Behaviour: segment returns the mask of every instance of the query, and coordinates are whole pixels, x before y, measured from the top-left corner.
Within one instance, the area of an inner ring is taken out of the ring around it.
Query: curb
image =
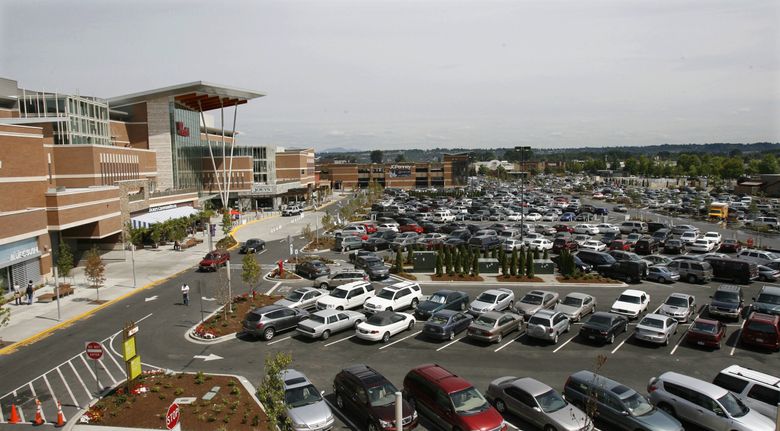
[[[195,328],[203,322],[196,324],[187,330],[184,335],[185,340],[192,343],[202,345],[210,345],[217,344],[233,339],[237,337],[238,332],[236,332],[212,339],[204,339],[198,338],[193,335]],[[212,317],[221,311],[225,307],[223,306],[215,310],[206,317],[204,321]]]

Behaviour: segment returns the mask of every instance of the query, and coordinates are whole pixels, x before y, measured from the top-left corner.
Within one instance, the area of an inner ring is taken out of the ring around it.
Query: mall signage
[[[26,249],[15,251],[10,254],[10,261],[20,260],[21,259],[35,255],[39,253],[39,249],[37,245]]]
[[[185,123],[181,121],[177,121],[175,124],[176,124],[176,131],[177,135],[184,137],[189,137],[190,135],[190,129],[183,124]]]

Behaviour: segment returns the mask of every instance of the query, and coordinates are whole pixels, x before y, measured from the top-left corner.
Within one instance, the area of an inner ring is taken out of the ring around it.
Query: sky
[[[773,0],[534,0],[490,1],[401,0],[229,1],[174,0],[134,1],[92,0],[5,0],[0,3],[0,76],[17,80],[23,88],[108,97],[199,80],[259,91],[267,95],[238,108],[239,141],[291,147],[367,149],[486,148],[528,145],[537,148],[628,146],[686,143],[780,141],[780,2]]]

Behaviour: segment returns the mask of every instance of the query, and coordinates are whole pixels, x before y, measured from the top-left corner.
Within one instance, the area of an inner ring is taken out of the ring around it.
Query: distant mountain
[[[364,150],[359,149],[340,147],[333,147],[317,152],[320,153],[351,153],[360,152]]]

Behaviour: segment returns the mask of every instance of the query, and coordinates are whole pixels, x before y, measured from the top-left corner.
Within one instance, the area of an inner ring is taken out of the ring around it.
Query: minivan
[[[754,249],[741,249],[737,254],[737,258],[753,262],[760,265],[766,265],[772,262],[780,262],[780,255],[772,252]]]
[[[479,236],[474,236],[469,239],[468,244],[470,248],[476,248],[481,251],[490,250],[497,248],[501,245],[501,242],[497,235],[477,235]]]
[[[683,431],[684,429],[680,422],[665,412],[655,408],[645,397],[634,390],[618,382],[586,370],[582,370],[570,375],[566,381],[564,388],[564,395],[565,399],[586,412],[590,410],[589,406],[595,406],[597,417],[601,420],[609,423],[622,430]]]
[[[639,221],[625,221],[620,226],[620,232],[624,234],[635,233],[648,233],[648,227],[647,223]]]
[[[756,264],[752,262],[737,259],[727,258],[721,258],[713,256],[708,256],[703,259],[712,266],[713,278],[744,284],[748,284],[759,276],[758,268]]]
[[[706,283],[713,279],[713,271],[711,265],[706,262],[699,262],[694,260],[684,259],[679,259],[671,262],[666,266],[680,274],[680,279],[687,281],[690,283]]]
[[[648,384],[648,390],[651,402],[659,408],[679,418],[699,425],[704,428],[716,431],[775,431],[775,425],[773,421],[747,406],[728,390],[702,380],[674,372],[667,372],[658,377],[651,378]]]
[[[780,378],[737,365],[732,365],[722,370],[713,380],[714,384],[730,391],[743,401],[747,406],[770,418],[775,418],[777,414],[777,406],[780,401]]]
[[[769,314],[780,315],[780,287],[776,286],[763,286],[760,291],[758,296],[753,298],[753,302],[751,306],[751,311]]]

